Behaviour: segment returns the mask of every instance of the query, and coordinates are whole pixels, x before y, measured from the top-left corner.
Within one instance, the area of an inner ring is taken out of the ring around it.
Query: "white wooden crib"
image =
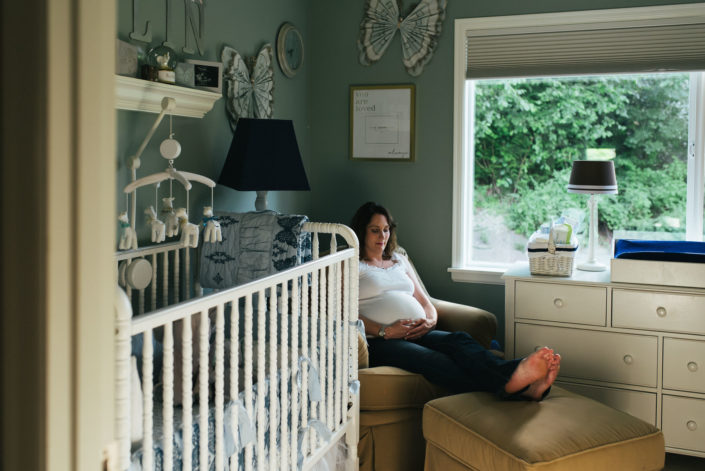
[[[119,448],[118,469],[311,470],[334,451],[344,449],[344,469],[357,470],[358,415],[357,348],[358,250],[357,237],[344,225],[305,222],[301,230],[312,233],[312,260],[265,278],[203,296],[190,267],[197,252],[176,242],[121,252],[115,258],[135,276],[149,277],[145,289],[118,288],[116,307],[116,340],[115,435]],[[319,233],[332,235],[329,253],[319,257]],[[142,341],[139,363],[142,379],[135,373],[133,339]],[[350,248],[337,251],[336,234],[342,237]],[[130,417],[142,406],[141,426]],[[141,383],[141,402],[135,392],[136,380]],[[142,439],[135,440],[135,429],[141,428]]]

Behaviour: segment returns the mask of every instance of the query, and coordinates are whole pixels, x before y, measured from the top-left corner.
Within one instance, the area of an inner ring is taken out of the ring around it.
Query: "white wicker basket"
[[[528,249],[528,255],[531,274],[540,275],[563,276],[571,276],[573,269],[573,263],[578,246],[566,245],[557,246],[551,242],[545,250],[541,249]]]

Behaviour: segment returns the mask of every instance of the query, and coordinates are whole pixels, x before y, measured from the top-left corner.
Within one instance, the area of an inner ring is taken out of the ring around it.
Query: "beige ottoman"
[[[423,431],[426,443],[425,471],[482,470],[491,471],[546,470],[590,471],[597,470],[658,470],[663,468],[665,456],[663,435],[657,428],[641,420],[592,400],[554,386],[549,396],[543,402],[503,401],[488,393],[467,393],[436,399],[426,404],[423,413]]]

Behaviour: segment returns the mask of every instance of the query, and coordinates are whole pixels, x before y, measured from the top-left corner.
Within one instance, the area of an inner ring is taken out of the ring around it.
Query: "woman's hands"
[[[414,340],[419,338],[429,332],[434,328],[436,324],[436,320],[434,319],[423,318],[423,319],[420,318],[409,321],[407,325],[409,329],[405,337],[403,337],[407,340]]]
[[[434,328],[436,324],[435,320],[418,318],[420,319],[405,319],[399,320],[385,328],[385,339],[395,339],[414,340],[419,338]]]

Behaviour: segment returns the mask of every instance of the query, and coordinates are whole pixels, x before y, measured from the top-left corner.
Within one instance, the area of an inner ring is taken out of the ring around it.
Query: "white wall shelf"
[[[162,111],[161,102],[164,97],[172,97],[176,102],[176,108],[172,114],[180,116],[201,118],[213,108],[215,102],[220,98],[221,94],[212,92],[128,77],[115,75],[115,107],[118,109],[158,113]]]

